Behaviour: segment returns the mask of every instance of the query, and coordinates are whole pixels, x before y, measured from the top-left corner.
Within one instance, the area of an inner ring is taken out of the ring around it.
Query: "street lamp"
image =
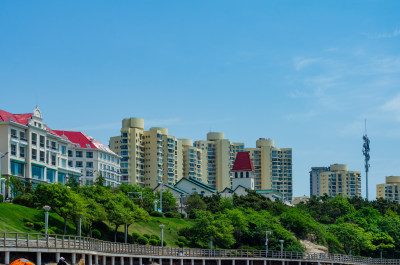
[[[51,208],[50,206],[46,205],[42,208],[45,210],[45,234],[47,237],[48,231],[48,217],[49,213],[48,213]]]
[[[213,236],[211,236],[209,237],[210,241],[210,256],[212,256],[213,244]]]
[[[160,185],[160,211],[162,214],[162,197],[163,183],[161,179],[159,183]]]
[[[78,236],[81,236],[81,232],[82,220],[82,214],[79,214],[78,217],[79,217],[78,232]]]
[[[281,259],[283,256],[283,246],[284,240],[279,240],[279,241],[281,245]]]
[[[161,247],[163,247],[163,230],[165,226],[164,224],[160,224],[159,226],[161,229]]]
[[[266,257],[268,257],[268,245],[269,239],[268,238],[268,234],[271,234],[271,231],[266,231],[266,243],[265,241],[266,249]]]
[[[157,211],[157,206],[158,200],[155,200],[154,203],[154,211]]]

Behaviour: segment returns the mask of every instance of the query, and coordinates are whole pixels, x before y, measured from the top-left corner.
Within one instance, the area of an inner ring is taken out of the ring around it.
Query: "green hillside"
[[[4,203],[0,203],[0,232],[12,232],[35,233],[40,233],[44,224],[44,211],[39,210],[15,204]],[[134,232],[141,234],[159,235],[161,234],[159,225],[164,223],[164,239],[168,246],[176,246],[176,239],[178,236],[178,230],[186,226],[191,225],[193,221],[175,218],[150,217],[149,222],[139,222],[135,223],[129,227],[129,236]],[[49,213],[49,226],[56,234],[62,234],[63,219],[54,213]],[[102,231],[104,234],[103,239],[108,240],[112,240],[112,227],[108,226],[106,231]],[[72,222],[68,222],[67,234],[76,234],[75,226]],[[87,228],[83,228],[83,235],[88,235]],[[27,222],[34,224],[34,227],[29,227],[25,225]],[[118,231],[120,232],[124,232],[122,225]]]

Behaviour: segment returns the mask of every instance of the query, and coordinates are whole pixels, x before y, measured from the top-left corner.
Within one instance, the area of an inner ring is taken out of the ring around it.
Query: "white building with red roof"
[[[100,174],[105,178],[105,185],[113,187],[117,187],[121,184],[120,165],[120,157],[115,153],[92,137],[84,133],[72,131],[54,130],[54,133],[66,140],[72,142],[72,147],[68,151],[68,166],[75,167],[81,170],[82,174],[81,184],[86,185],[92,185]]]
[[[13,114],[0,109],[0,139],[1,167],[0,171],[3,176],[15,175],[25,182],[29,181],[34,184],[43,183],[53,183],[60,182],[65,183],[69,178],[74,177],[79,178],[81,174],[80,170],[73,167],[68,166],[68,160],[67,153],[68,147],[72,145],[70,141],[59,136],[47,127],[43,122],[42,114],[37,106],[32,113],[24,114]]]
[[[236,190],[237,187],[240,186],[250,190],[254,190],[255,185],[254,182],[254,169],[250,156],[248,152],[238,152],[234,163],[231,170],[233,176],[232,183],[232,190]]]

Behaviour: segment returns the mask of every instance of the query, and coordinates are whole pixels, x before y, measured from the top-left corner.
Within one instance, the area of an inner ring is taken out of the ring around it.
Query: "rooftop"
[[[247,152],[238,152],[233,166],[231,171],[254,171],[254,169],[253,165],[251,161],[250,154]]]

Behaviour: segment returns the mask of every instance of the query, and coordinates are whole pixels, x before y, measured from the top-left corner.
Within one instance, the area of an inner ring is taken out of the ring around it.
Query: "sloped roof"
[[[176,187],[170,184],[162,184],[165,186],[169,188],[170,189],[174,190],[179,193],[184,194],[188,194],[187,192],[183,191],[183,190]],[[159,183],[153,190],[157,190],[160,185]]]
[[[114,154],[116,154],[115,153],[92,137],[81,132],[70,131],[54,130],[53,131],[53,132],[65,139],[66,139],[74,143],[77,148],[97,149],[108,152]]]
[[[251,161],[250,154],[247,152],[238,152],[233,166],[231,171],[254,171],[254,169],[253,165]]]
[[[32,113],[22,114],[14,114],[7,112],[3,110],[0,110],[0,121],[10,121],[18,123],[25,126],[28,124],[28,120],[31,119],[32,119]]]
[[[212,187],[204,183],[191,178],[183,178],[176,184],[175,185],[175,186],[182,181],[184,181],[185,180],[190,182],[207,190],[213,193],[216,193],[216,190]]]

